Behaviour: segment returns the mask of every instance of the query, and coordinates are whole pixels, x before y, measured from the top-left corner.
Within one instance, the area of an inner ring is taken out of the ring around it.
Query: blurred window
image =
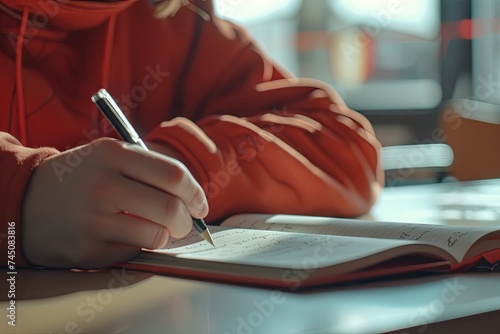
[[[441,17],[439,0],[216,0],[216,7],[219,14],[248,28],[265,49],[285,67],[298,76],[320,79],[332,85],[340,94],[349,106],[359,111],[382,110],[414,110],[435,108],[442,102],[441,75]]]

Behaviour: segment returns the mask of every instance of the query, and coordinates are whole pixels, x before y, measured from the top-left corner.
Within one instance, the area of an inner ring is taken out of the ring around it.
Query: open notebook
[[[140,256],[124,264],[125,267],[194,278],[262,286],[296,289],[327,284],[420,271],[451,271],[469,268],[485,259],[491,263],[500,260],[500,228],[489,227],[455,226],[363,221],[359,220],[305,216],[244,214],[231,217],[218,226],[210,227],[216,247],[211,246],[194,232],[181,239],[172,239],[164,249],[143,251]]]

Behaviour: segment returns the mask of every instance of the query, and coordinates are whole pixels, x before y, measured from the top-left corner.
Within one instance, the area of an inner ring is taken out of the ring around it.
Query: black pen
[[[90,98],[98,108],[106,117],[124,141],[141,146],[144,150],[148,151],[148,149],[119,107],[108,92],[104,89],[101,89]],[[204,220],[193,217],[193,226],[201,236],[215,247],[210,233]]]

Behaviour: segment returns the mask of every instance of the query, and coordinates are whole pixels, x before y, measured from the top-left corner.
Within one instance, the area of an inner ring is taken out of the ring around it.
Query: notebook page
[[[248,229],[255,229],[271,231],[277,231],[307,233],[330,235],[353,236],[400,240],[409,240],[429,242],[446,250],[461,262],[468,249],[480,238],[496,229],[489,227],[452,226],[425,224],[382,222],[374,222],[358,220],[287,215],[240,215],[229,218],[222,225]]]
[[[241,229],[212,229],[212,235],[216,248],[200,238],[195,232],[179,240],[172,240],[166,248],[152,251],[156,253],[161,253],[180,258],[212,261],[281,268],[312,269],[338,264],[375,254],[400,246],[404,246],[408,244],[399,240],[388,240],[356,238],[337,236],[305,234]]]

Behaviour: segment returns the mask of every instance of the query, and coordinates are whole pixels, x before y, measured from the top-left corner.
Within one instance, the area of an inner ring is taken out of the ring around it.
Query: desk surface
[[[479,327],[481,332],[497,333],[500,326],[500,273],[427,276],[338,286],[332,288],[296,293],[243,287],[181,279],[133,271],[111,270],[92,273],[42,270],[20,270],[16,276],[16,327],[8,326],[5,315],[0,325],[0,333],[183,333],[217,334],[242,333],[248,334],[267,333],[370,333],[374,332],[419,333],[468,332]],[[371,214],[361,218],[394,221],[410,221],[427,223],[500,225],[500,180],[465,184],[449,184],[403,187],[386,189]],[[1,284],[0,308],[4,310],[8,307],[4,277]],[[1,275],[7,276],[5,269]]]
[[[363,219],[436,224],[459,225],[468,225],[491,226],[500,225],[500,179],[473,182],[455,183],[446,183],[422,185],[385,188],[379,200],[368,215],[361,217]]]

